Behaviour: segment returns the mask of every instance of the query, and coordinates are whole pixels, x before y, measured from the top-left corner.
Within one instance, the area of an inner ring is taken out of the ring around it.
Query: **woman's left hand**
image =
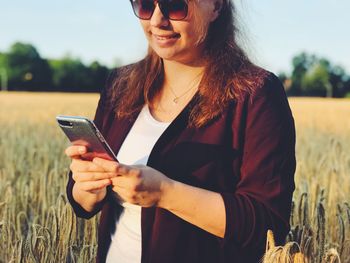
[[[123,200],[129,203],[139,205],[144,207],[161,206],[162,197],[167,188],[172,184],[172,180],[164,175],[164,174],[150,167],[142,165],[126,165],[113,161],[106,160],[101,158],[94,158],[92,162],[102,167],[107,173],[115,173],[116,177],[111,178],[113,191]]]

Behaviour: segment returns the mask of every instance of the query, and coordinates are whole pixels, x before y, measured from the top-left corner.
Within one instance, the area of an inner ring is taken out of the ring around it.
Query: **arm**
[[[225,233],[226,218],[224,202],[222,196],[218,193],[195,187],[171,180],[172,181],[164,186],[163,194],[158,206],[168,210],[188,222],[218,237],[223,238]]]
[[[223,199],[220,194],[196,187],[184,184],[173,180],[167,177],[162,173],[150,167],[141,165],[130,166],[99,158],[94,158],[93,163],[104,169],[106,173],[110,173],[116,175],[111,178],[113,190],[120,198],[129,203],[136,204],[145,207],[157,206],[168,210],[185,220],[217,236],[223,237],[225,230],[225,211]]]
[[[68,194],[68,198],[77,216],[85,218],[90,218],[101,210],[102,206],[107,198],[107,186],[111,185],[111,178],[113,175],[106,173],[101,168],[90,161],[84,160],[81,159],[80,155],[86,153],[87,151],[86,147],[82,146],[73,146],[68,147],[65,152],[72,160],[70,167],[69,180],[67,188],[71,186],[71,190]]]
[[[107,181],[101,182],[99,184],[102,188],[97,188],[92,192],[88,192],[79,187],[76,186],[71,169],[68,174],[68,181],[66,189],[67,196],[70,203],[76,215],[83,218],[90,218],[100,211],[101,208],[107,197],[107,192],[106,188],[107,184]],[[100,97],[94,118],[94,122],[99,129],[103,132],[103,128],[104,124],[103,122],[108,106],[106,102],[108,97],[107,93],[107,89],[110,89],[113,84],[113,80],[117,77],[117,70],[113,70],[109,75],[106,81],[105,87],[100,91]],[[74,158],[79,159],[79,155],[78,148],[70,147],[66,149],[66,153],[70,158]]]
[[[247,100],[246,113],[246,121],[244,133],[243,154],[240,169],[240,179],[236,188],[230,192],[216,193],[175,182],[165,191],[164,200],[161,200],[160,205],[185,220],[219,237],[224,237],[224,242],[234,242],[243,246],[261,246],[265,241],[267,229],[272,229],[278,241],[282,241],[289,230],[289,221],[291,200],[294,187],[295,157],[295,133],[294,122],[283,87],[275,76],[270,75],[263,86],[258,88]],[[232,126],[232,130],[237,131]]]
[[[296,165],[295,156],[295,131],[294,122],[283,87],[277,77],[271,74],[263,86],[256,90],[247,103],[247,110],[242,161],[240,168],[240,178],[235,193],[221,193],[224,200],[226,211],[226,221],[225,242],[237,242],[243,247],[261,247],[265,242],[267,229],[273,229],[277,242],[283,242],[285,237],[289,230],[289,221],[292,197],[294,189],[294,174]]]

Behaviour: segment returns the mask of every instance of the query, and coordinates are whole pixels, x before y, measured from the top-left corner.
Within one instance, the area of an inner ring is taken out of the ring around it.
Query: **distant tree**
[[[303,77],[301,83],[301,90],[303,95],[306,96],[310,96],[331,97],[332,95],[332,87],[330,83],[330,75],[328,71],[327,66],[323,63],[316,63],[310,68],[309,68]]]
[[[0,90],[5,89],[7,90],[8,86],[8,76],[7,55],[5,53],[1,53],[0,51]]]
[[[343,68],[339,66],[334,66],[329,70],[330,74],[330,78],[329,80],[332,87],[332,97],[338,97],[336,98],[343,97],[344,97],[347,91],[347,84],[346,84],[349,78]],[[350,88],[349,91],[350,93]]]
[[[305,76],[304,76],[302,88],[305,93],[304,95],[324,96],[331,97],[344,97],[346,90],[346,82],[348,77],[345,71],[342,67],[332,64],[329,60],[322,58],[315,60],[313,65],[309,68]]]
[[[73,92],[97,92],[104,86],[109,70],[108,68],[100,64],[96,61],[92,62],[88,67],[83,64],[80,60],[67,55],[62,59],[54,60],[50,60],[49,62],[53,72],[53,81],[54,89],[58,91]]]
[[[89,76],[91,80],[90,85],[91,92],[92,91],[99,91],[105,84],[109,71],[109,69],[98,62],[96,61],[95,61],[91,63],[89,67]]]
[[[291,77],[291,87],[288,91],[288,95],[301,96],[311,96],[334,97],[343,97],[346,92],[346,82],[348,77],[345,71],[342,67],[334,65],[328,60],[324,58],[320,58],[303,52],[293,58],[293,69]]]
[[[47,60],[41,58],[35,47],[29,44],[19,43],[19,42],[12,45],[6,57],[9,82],[9,90],[20,90],[39,91],[48,90],[51,88],[52,80],[52,73]]]
[[[28,44],[17,42],[12,45],[7,53],[0,53],[0,83],[2,87],[8,78],[9,90],[44,91],[82,92],[98,92],[105,84],[109,71],[107,67],[96,61],[87,66],[78,59],[68,55],[64,56],[62,59],[48,60],[42,58],[34,46]],[[115,63],[119,65],[120,60],[115,59]],[[7,77],[3,78],[4,74]]]
[[[290,86],[289,94],[294,96],[298,96],[302,95],[302,82],[305,75],[307,71],[314,62],[315,60],[315,56],[311,56],[304,52],[302,52],[302,53],[294,57],[292,61],[293,69],[291,76],[291,88]]]
[[[89,71],[87,67],[78,59],[74,59],[67,55],[67,56],[62,59],[58,60],[50,60],[49,62],[51,67],[53,71],[53,82],[55,90],[70,92],[80,92],[89,91],[90,80]]]
[[[348,77],[344,84],[343,92],[344,96],[345,97],[350,98],[350,77]]]
[[[7,69],[6,55],[5,53],[1,53],[0,51],[0,68],[4,68],[6,67]]]

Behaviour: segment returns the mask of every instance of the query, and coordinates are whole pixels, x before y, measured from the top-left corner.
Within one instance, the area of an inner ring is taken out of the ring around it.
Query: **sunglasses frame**
[[[188,15],[188,0],[181,0],[186,4],[185,15],[183,18],[175,19],[171,18],[169,14],[170,14],[169,10],[166,9],[169,9],[164,6],[165,5],[170,1],[164,0],[155,0],[153,1],[154,5],[154,7],[151,13],[150,14],[149,18],[143,18],[139,17],[134,7],[133,3],[137,1],[133,0],[130,0],[131,5],[134,13],[136,17],[142,20],[150,20],[152,17],[154,13],[154,11],[157,5],[159,6],[160,10],[165,18],[169,20],[176,21],[180,21],[185,19]]]

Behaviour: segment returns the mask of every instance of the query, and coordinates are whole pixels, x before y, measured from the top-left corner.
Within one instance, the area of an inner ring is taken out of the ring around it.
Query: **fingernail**
[[[79,147],[78,151],[80,151],[78,152],[82,154],[85,153],[85,147]]]
[[[99,159],[96,157],[95,156],[92,160],[93,163],[98,164],[100,163]]]

